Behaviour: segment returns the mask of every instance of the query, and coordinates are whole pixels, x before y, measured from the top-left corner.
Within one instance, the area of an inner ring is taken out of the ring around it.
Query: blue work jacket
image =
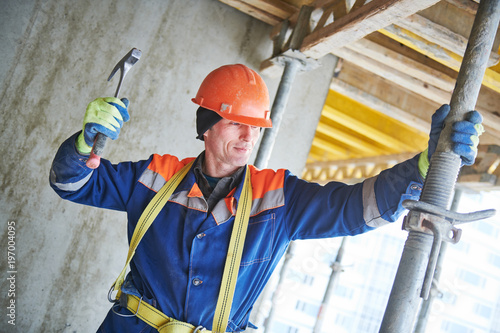
[[[301,180],[287,170],[258,169],[249,165],[253,193],[251,214],[227,331],[243,331],[249,324],[249,316],[254,304],[292,240],[356,235],[396,220],[404,210],[401,206],[402,199],[419,199],[423,182],[417,170],[417,156],[359,184],[349,185],[337,182],[331,182],[323,186]],[[237,186],[208,213],[207,204],[196,182],[192,168],[171,197],[141,241],[132,262],[128,279],[145,299],[172,318],[211,329],[229,242],[242,183]],[[61,197],[77,203],[127,212],[129,241],[140,216],[149,202],[166,181],[193,158],[181,160],[171,155],[152,155],[149,159],[137,162],[124,162],[114,165],[103,159],[98,169],[92,170],[85,166],[86,156],[79,155],[74,146],[76,134],[62,144],[53,162],[50,178],[50,184]],[[107,318],[108,325],[121,332],[137,331],[131,323],[142,324],[138,318],[126,319],[110,313]]]

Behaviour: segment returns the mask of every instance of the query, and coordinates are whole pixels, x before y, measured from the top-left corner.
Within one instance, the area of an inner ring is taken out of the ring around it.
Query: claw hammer
[[[120,77],[119,81],[114,97],[118,97],[121,87],[123,81],[125,76],[132,66],[140,59],[142,53],[138,48],[133,48],[116,64],[108,78],[108,81],[110,81],[116,72],[120,69]],[[102,155],[106,142],[107,137],[101,133],[97,133],[89,158],[86,163],[86,166],[92,169],[97,168],[100,164],[100,159]]]

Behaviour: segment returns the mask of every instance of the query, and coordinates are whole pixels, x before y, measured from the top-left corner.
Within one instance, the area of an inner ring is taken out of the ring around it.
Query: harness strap
[[[252,199],[252,189],[250,181],[250,172],[247,166],[242,192],[239,200],[227,255],[213,323],[212,331],[170,318],[159,310],[134,295],[126,294],[127,308],[139,318],[162,333],[193,333],[197,332],[212,333],[222,333],[226,331],[233,299],[240,264],[250,215]],[[186,165],[169,180],[152,199],[142,214],[136,226],[131,240],[126,264],[119,276],[111,287],[108,299],[112,301],[110,294],[114,291],[118,291],[114,301],[118,300],[121,295],[121,287],[124,281],[126,270],[140,241],[161,210],[189,170],[194,161]]]
[[[127,294],[127,309],[133,313],[135,313],[137,317],[156,329],[161,333],[195,333],[198,328],[198,332],[209,333],[213,332],[200,327],[196,327],[188,323],[179,321],[169,317],[151,305],[134,295]]]
[[[228,251],[226,258],[222,280],[213,321],[212,329],[214,333],[223,333],[226,331],[239,269],[250,215],[252,200],[252,189],[250,181],[250,172],[247,166],[243,188],[238,204],[234,223],[231,235]]]
[[[133,234],[130,244],[126,263],[123,269],[113,285],[112,286],[108,295],[108,300],[113,301],[110,296],[113,291],[117,291],[117,294],[114,300],[115,301],[119,299],[121,294],[121,287],[124,281],[126,270],[131,261],[132,258],[139,243],[148,229],[177,187],[188,172],[194,161],[191,161],[175,174],[169,180],[157,193],[149,203],[140,217]]]

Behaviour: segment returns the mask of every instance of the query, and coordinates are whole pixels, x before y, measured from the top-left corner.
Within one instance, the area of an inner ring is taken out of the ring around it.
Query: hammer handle
[[[130,68],[132,66],[139,60],[142,53],[139,49],[133,48],[119,61],[112,71],[108,78],[108,82],[112,78],[118,69],[120,70],[120,77],[118,85],[114,97],[118,97],[122,83],[126,74]],[[97,133],[89,158],[86,163],[86,166],[92,169],[96,169],[100,165],[100,161],[106,142],[107,137],[101,133]]]
[[[100,133],[97,133],[90,155],[86,163],[86,166],[92,169],[96,169],[100,164],[100,160],[105,147],[106,142],[107,138],[106,136]]]
[[[86,163],[86,166],[92,169],[96,169],[100,164],[100,160],[105,148],[107,137],[101,133],[97,133],[89,158]],[[121,76],[117,88],[116,92],[114,97],[118,97],[119,92],[121,87],[124,76],[123,71],[121,71]]]

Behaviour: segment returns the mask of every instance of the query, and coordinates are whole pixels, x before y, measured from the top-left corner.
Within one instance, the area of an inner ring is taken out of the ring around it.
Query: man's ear
[[[207,137],[207,133],[212,130],[212,127],[211,127],[204,132],[202,138],[204,142],[206,137]]]

